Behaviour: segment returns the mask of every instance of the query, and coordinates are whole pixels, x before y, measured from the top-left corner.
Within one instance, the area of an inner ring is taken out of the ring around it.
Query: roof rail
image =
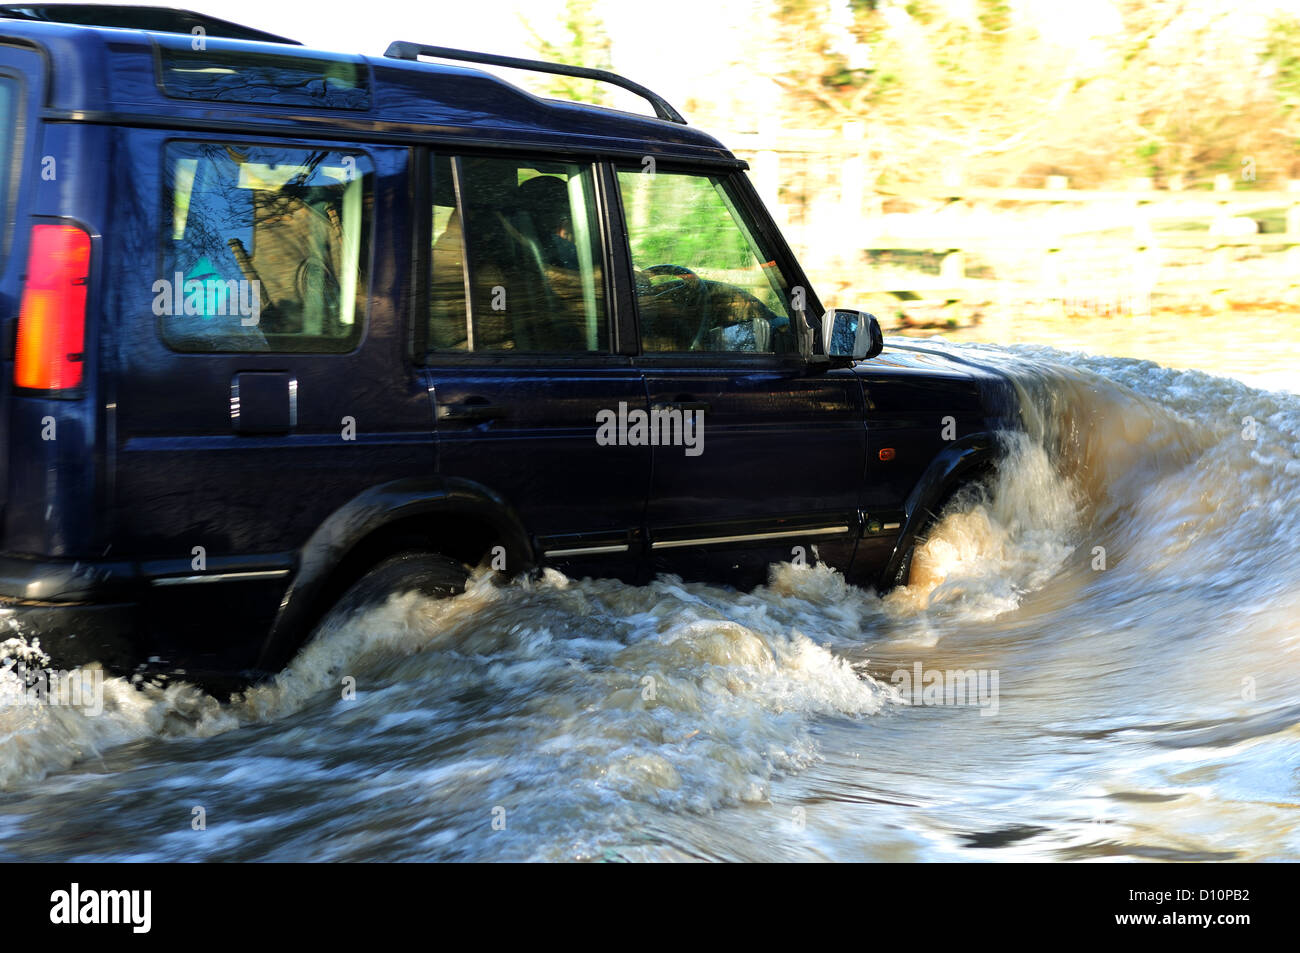
[[[95,27],[119,28],[168,33],[191,34],[199,27],[208,36],[239,40],[267,42],[300,46],[297,41],[200,13],[174,8],[124,5],[77,3],[0,4],[0,18]]]
[[[608,83],[627,90],[647,100],[652,106],[658,118],[687,126],[686,120],[662,97],[645,87],[610,71],[531,59],[489,54],[404,41],[394,41],[386,50],[385,57],[414,61],[423,56],[577,77]]]

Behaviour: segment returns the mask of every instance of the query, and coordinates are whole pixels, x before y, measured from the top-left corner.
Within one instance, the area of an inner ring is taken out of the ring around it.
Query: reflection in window
[[[0,255],[6,254],[13,226],[14,211],[12,204],[15,197],[11,179],[17,158],[17,151],[22,138],[22,129],[20,119],[20,104],[21,86],[17,80],[9,77],[0,77],[0,229]]]
[[[261,53],[238,49],[238,42],[210,37],[199,50],[194,49],[189,40],[160,39],[158,63],[162,85],[167,95],[178,98],[241,103],[265,103],[277,106],[305,106],[318,108],[364,110],[370,107],[369,74],[364,62],[352,57],[290,57],[281,52]]]
[[[608,342],[591,168],[574,164],[505,159],[437,157],[434,162],[433,239],[429,347],[432,351],[592,352],[607,350]]]
[[[322,151],[182,143],[167,146],[167,192],[171,199],[163,273],[155,288],[154,308],[168,344],[182,350],[347,351],[356,346],[364,313],[371,168],[366,156]]]
[[[770,255],[764,253],[751,227],[732,200],[721,178],[662,172],[619,171],[618,178],[626,216],[638,299],[642,347],[647,352],[715,351],[780,352],[793,350],[787,284]]]

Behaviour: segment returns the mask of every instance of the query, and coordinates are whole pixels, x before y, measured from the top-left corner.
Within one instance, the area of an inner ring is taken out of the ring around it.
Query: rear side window
[[[21,157],[22,129],[22,86],[14,77],[0,76],[0,224],[0,259],[7,256],[11,239],[17,188],[17,167]]]
[[[253,53],[229,48],[234,45],[213,40],[205,42],[203,50],[195,50],[187,43],[181,46],[161,45],[159,49],[159,68],[163,88],[169,96],[186,99],[356,110],[367,110],[370,104],[369,77],[364,63],[350,59],[322,59],[286,56],[282,53]]]
[[[608,341],[601,245],[592,166],[585,164],[513,158],[439,158],[434,159],[433,239],[428,348],[434,352],[580,353],[607,351]]]
[[[182,351],[237,351],[338,352],[353,350],[360,338],[365,311],[373,171],[365,154],[319,150],[210,143],[171,142],[166,146],[162,270],[154,286],[154,309],[167,345]]]

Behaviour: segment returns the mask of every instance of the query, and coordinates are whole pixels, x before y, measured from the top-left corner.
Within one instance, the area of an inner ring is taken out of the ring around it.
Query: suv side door
[[[295,552],[330,513],[362,491],[385,481],[428,474],[435,464],[425,388],[411,363],[404,317],[409,311],[409,148],[397,146],[275,141],[218,133],[201,137],[127,128],[119,130],[114,186],[119,190],[108,276],[117,376],[107,424],[114,441],[114,550],[142,557],[160,607],[178,599],[175,617],[205,621],[195,599],[255,601],[269,624],[294,565]]]
[[[496,493],[520,516],[542,561],[573,575],[606,575],[632,579],[640,574],[644,510],[650,466],[649,448],[597,442],[601,416],[647,406],[643,378],[628,358],[614,353],[614,302],[607,276],[611,273],[600,186],[594,163],[564,157],[437,155],[430,157],[432,230],[428,321],[422,343],[424,372],[433,399],[439,475],[469,479]]]
[[[693,415],[701,428],[692,446],[674,444],[675,434],[653,448],[653,476],[646,518],[652,571],[722,579],[746,586],[764,581],[769,562],[819,558],[843,570],[851,563],[858,535],[858,498],[865,472],[865,420],[861,388],[851,371],[811,368],[801,355],[795,329],[807,294],[789,278],[797,273],[776,240],[766,233],[757,201],[741,174],[661,168],[653,172],[631,167],[616,170],[636,290],[640,355],[652,411]]]

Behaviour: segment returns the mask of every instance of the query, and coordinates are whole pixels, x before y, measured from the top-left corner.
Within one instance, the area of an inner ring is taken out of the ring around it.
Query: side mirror
[[[881,353],[884,345],[882,332],[878,320],[871,314],[857,310],[832,308],[822,317],[821,326],[824,353],[831,358],[847,358],[853,360],[864,360],[873,358]]]

